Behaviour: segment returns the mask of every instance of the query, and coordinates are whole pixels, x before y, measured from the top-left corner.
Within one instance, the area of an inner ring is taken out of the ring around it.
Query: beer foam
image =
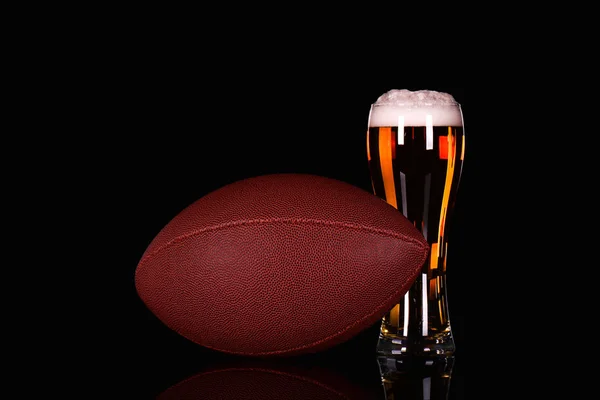
[[[404,117],[404,126],[425,126],[430,123],[434,126],[463,126],[460,105],[451,94],[447,93],[430,90],[422,90],[412,91],[405,89],[393,89],[381,95],[373,105],[369,118],[369,126],[373,127],[384,126],[399,126],[399,116]]]

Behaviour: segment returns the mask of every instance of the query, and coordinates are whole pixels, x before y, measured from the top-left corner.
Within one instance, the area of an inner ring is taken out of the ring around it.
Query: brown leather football
[[[339,180],[307,174],[275,174],[248,178],[225,186],[199,199],[174,217],[153,239],[139,261],[135,275],[136,290],[146,306],[168,327],[197,344],[222,352],[250,356],[287,356],[320,351],[350,339],[379,320],[404,295],[419,273],[428,255],[429,246],[420,232],[396,209],[371,193]]]

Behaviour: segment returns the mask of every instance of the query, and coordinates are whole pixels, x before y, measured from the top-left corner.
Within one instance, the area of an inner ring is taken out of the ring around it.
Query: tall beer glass
[[[420,274],[401,302],[393,307],[382,320],[377,352],[388,355],[450,355],[454,353],[455,345],[451,328],[446,288],[446,262],[449,249],[447,234],[450,218],[457,192],[465,151],[465,139],[461,106],[449,93],[425,90],[414,91],[394,89],[381,95],[372,106],[369,114],[367,138],[367,156],[374,193],[396,208],[420,230],[432,248]]]

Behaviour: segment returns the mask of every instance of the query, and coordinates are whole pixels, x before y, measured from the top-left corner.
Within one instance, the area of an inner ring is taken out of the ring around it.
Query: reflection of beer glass
[[[450,389],[452,374],[454,366],[454,356],[444,356],[432,358],[411,358],[407,360],[396,357],[391,357],[379,356],[378,361],[385,399],[417,399],[440,400],[447,400],[450,393]]]
[[[461,173],[465,147],[463,121],[461,107],[450,94],[433,91],[392,90],[379,97],[370,109],[367,136],[367,154],[374,193],[402,212],[422,233],[430,245],[431,253],[420,274],[401,302],[392,308],[383,318],[379,337],[378,352],[388,354],[450,355],[454,352],[455,347],[451,329],[446,291],[446,261],[448,249],[448,222],[455,198]]]

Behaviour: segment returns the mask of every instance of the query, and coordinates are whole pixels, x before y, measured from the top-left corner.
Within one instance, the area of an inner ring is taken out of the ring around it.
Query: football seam
[[[411,237],[395,232],[383,229],[371,227],[363,225],[345,222],[321,220],[322,219],[296,218],[272,218],[268,219],[261,219],[241,220],[228,222],[207,227],[193,231],[184,235],[180,235],[146,255],[140,260],[139,265],[144,264],[149,259],[161,252],[178,243],[207,232],[217,231],[226,228],[245,225],[260,224],[274,224],[281,223],[326,225],[366,231],[370,233],[374,233],[398,239],[415,244],[422,249],[428,249],[421,242]]]

